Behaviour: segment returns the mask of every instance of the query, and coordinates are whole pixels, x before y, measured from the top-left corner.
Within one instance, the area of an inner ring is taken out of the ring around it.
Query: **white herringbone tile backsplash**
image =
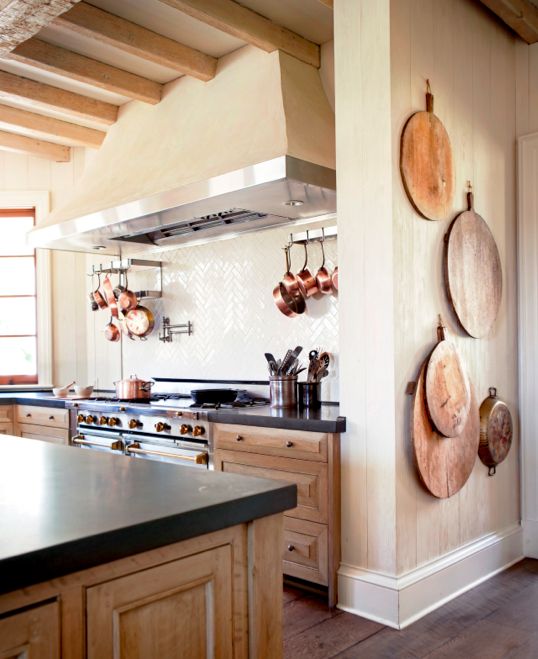
[[[338,301],[334,295],[308,300],[306,314],[290,319],[277,310],[272,298],[272,290],[284,273],[284,256],[282,248],[289,236],[288,229],[272,229],[210,244],[179,249],[149,256],[163,261],[163,296],[161,300],[144,302],[156,315],[156,329],[146,342],[124,340],[118,355],[111,355],[101,330],[106,321],[103,315],[100,325],[94,324],[95,337],[90,337],[90,362],[97,364],[95,374],[100,387],[110,386],[109,380],[122,371],[124,377],[134,373],[142,377],[162,376],[167,377],[220,379],[268,379],[264,352],[272,352],[277,358],[296,345],[304,345],[304,358],[312,347],[327,349],[334,357],[330,375],[324,382],[323,398],[327,400],[338,400]],[[193,336],[177,335],[170,344],[157,340],[163,316],[169,316],[172,323],[193,322]],[[130,288],[155,286],[155,273],[131,274]],[[326,240],[327,267],[332,271],[336,256],[336,240]],[[292,249],[292,267],[296,273],[303,264],[303,248],[295,245]],[[316,243],[310,247],[310,269],[317,269],[321,261],[320,246]],[[122,358],[123,368],[112,367],[110,362]]]

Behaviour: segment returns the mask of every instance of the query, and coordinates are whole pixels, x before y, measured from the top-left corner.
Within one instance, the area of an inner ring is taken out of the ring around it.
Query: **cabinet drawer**
[[[69,413],[67,409],[21,405],[17,405],[17,419],[19,423],[28,423],[38,425],[66,428],[67,430],[69,423]]]
[[[33,425],[27,424],[19,424],[19,433],[21,437],[32,439],[36,439],[52,443],[68,445],[69,441],[69,432],[67,429]]]
[[[284,560],[283,569],[285,574],[324,585],[328,585],[328,526],[285,516],[284,521],[284,541],[283,556]]]
[[[215,424],[214,431],[214,444],[216,449],[238,450],[248,452],[262,453],[266,455],[282,456],[308,460],[327,461],[327,434],[321,433],[255,427],[239,425]]]
[[[288,483],[293,483],[297,485],[298,506],[294,510],[286,511],[285,515],[318,522],[327,522],[328,513],[327,470],[327,465],[323,463],[262,455],[248,452],[219,450],[214,453],[215,469],[237,474],[250,475]]]

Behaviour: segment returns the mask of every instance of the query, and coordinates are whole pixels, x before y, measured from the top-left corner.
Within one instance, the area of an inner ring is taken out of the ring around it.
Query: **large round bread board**
[[[461,434],[452,438],[445,438],[435,431],[431,423],[427,408],[425,393],[425,363],[420,371],[414,396],[411,418],[412,429],[412,439],[416,465],[422,482],[428,491],[437,498],[447,498],[455,494],[464,486],[472,471],[477,455],[480,436],[479,413],[477,402],[472,385],[470,385],[471,401],[467,422]]]
[[[420,214],[427,219],[434,220],[446,219],[451,214],[454,182],[452,151],[448,134],[442,123],[433,112],[421,111],[412,115],[405,126],[402,134],[400,166],[404,186],[411,203]]]
[[[449,229],[447,243],[445,261],[445,276],[448,295],[457,316],[462,326],[469,335],[475,338],[480,338],[489,334],[496,319],[502,298],[502,268],[498,249],[490,229],[482,217],[471,209],[460,214],[453,222]]]

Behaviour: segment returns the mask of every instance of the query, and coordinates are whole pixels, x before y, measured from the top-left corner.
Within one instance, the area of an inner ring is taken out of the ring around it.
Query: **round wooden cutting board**
[[[472,193],[468,193],[469,209],[456,218],[449,229],[445,257],[445,276],[448,295],[457,316],[462,326],[469,335],[475,338],[480,338],[488,335],[496,319],[502,298],[502,268],[499,253],[491,231],[481,216],[473,210]]]
[[[470,385],[471,402],[466,424],[459,436],[448,438],[442,436],[434,430],[429,417],[425,394],[425,377],[426,363],[421,368],[415,392],[411,417],[412,427],[412,439],[416,465],[422,482],[431,494],[438,498],[447,498],[458,492],[467,481],[472,471],[477,455],[480,436],[479,411],[472,385]]]
[[[402,133],[400,166],[404,187],[411,202],[417,211],[426,219],[435,220],[445,219],[451,213],[454,182],[452,151],[448,134],[443,124],[433,112],[433,96],[429,91],[426,95],[427,103],[427,110],[413,114],[405,125]]]
[[[451,342],[442,339],[434,349],[427,364],[425,386],[428,410],[432,421],[437,431],[446,437],[454,437],[460,435],[465,427],[467,420],[471,403],[470,384],[464,367],[455,346]]]

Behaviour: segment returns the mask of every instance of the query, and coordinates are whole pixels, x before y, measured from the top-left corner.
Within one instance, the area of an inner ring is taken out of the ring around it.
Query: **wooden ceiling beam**
[[[34,139],[17,134],[0,131],[0,150],[31,155],[58,162],[66,162],[70,161],[71,155],[71,149],[66,146]]]
[[[320,68],[320,49],[318,45],[291,31],[275,23],[263,16],[239,4],[233,0],[159,0],[162,2],[198,20],[268,52],[279,49],[310,65]]]
[[[538,41],[538,10],[534,4],[528,0],[481,0],[481,2],[497,15],[525,41],[530,45]]]
[[[119,17],[84,2],[80,2],[74,8],[55,19],[52,25],[66,31],[86,36],[95,40],[96,45],[105,44],[112,46],[124,52],[172,69],[179,73],[189,75],[204,81],[212,79],[216,74],[217,59],[206,54]]]
[[[24,110],[0,104],[0,127],[4,129],[14,127],[24,130],[25,134],[38,138],[45,137],[58,139],[70,145],[97,148],[101,145],[106,133],[90,128],[74,124],[51,117],[45,116]]]
[[[331,9],[335,8],[334,7],[334,0],[319,0],[322,4]]]
[[[19,44],[33,36],[52,21],[55,17],[73,7],[79,1],[77,0],[34,0],[2,0],[0,4],[0,57],[4,56]]]
[[[117,119],[118,107],[112,104],[90,98],[46,84],[38,82],[0,70],[0,101],[8,102],[13,101],[21,101],[30,102],[35,109],[46,111],[61,111],[80,119],[91,121],[107,126],[112,125]]]
[[[149,103],[156,104],[160,101],[162,92],[162,85],[158,83],[57,46],[48,43],[36,38],[32,38],[18,46],[9,54],[8,58],[42,70],[46,71],[118,94]]]

